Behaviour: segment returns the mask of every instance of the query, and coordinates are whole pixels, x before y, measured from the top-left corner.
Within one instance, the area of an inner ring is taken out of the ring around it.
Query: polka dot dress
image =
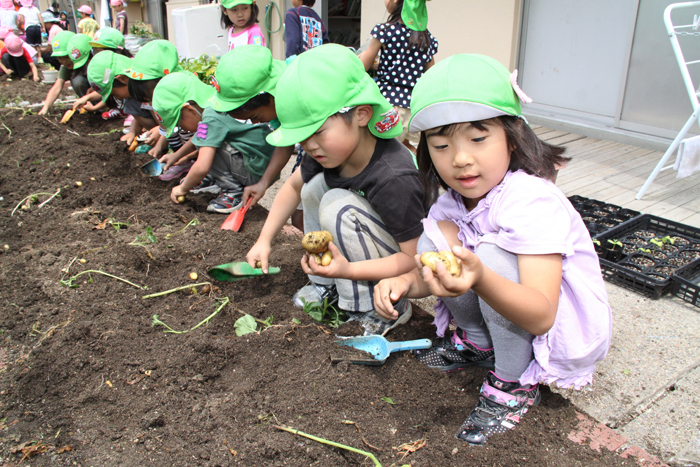
[[[425,66],[437,52],[438,46],[437,40],[430,33],[430,45],[427,51],[423,51],[414,47],[409,48],[408,41],[411,31],[402,23],[385,23],[375,26],[370,34],[382,43],[382,47],[377,75],[378,79],[378,85],[382,93],[392,105],[405,108],[410,108],[410,95],[418,79],[425,72]]]

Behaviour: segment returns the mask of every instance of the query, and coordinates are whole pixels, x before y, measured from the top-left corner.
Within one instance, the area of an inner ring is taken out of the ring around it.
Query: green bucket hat
[[[55,36],[52,42],[52,48],[53,50],[51,56],[54,57],[66,56],[69,54],[68,43],[72,37],[76,35],[74,32],[68,31],[62,31]]]
[[[90,37],[84,34],[76,34],[69,39],[68,46],[69,58],[74,62],[74,69],[82,67],[90,58],[91,47],[89,43],[91,39]]]
[[[250,5],[256,2],[253,1],[255,0],[223,0],[220,5],[227,9],[229,9],[241,4],[245,4]]]
[[[154,91],[152,105],[155,110],[156,118],[159,124],[165,128],[167,132],[167,136],[170,136],[180,120],[180,116],[183,105],[189,101],[195,101],[200,107],[205,108],[209,106],[209,102],[216,90],[212,87],[201,82],[194,74],[188,72],[170,73],[159,81]]]
[[[268,143],[275,146],[289,146],[306,139],[322,126],[327,118],[337,113],[343,108],[366,104],[372,106],[373,115],[368,125],[370,132],[378,138],[389,139],[401,135],[402,129],[398,113],[382,95],[376,83],[370,78],[356,54],[346,47],[336,44],[326,44],[306,51],[292,62],[277,83],[277,92],[275,107],[282,127],[266,136]]]
[[[428,70],[417,82],[411,96],[411,107],[412,115],[408,131],[417,132],[450,124],[478,121],[505,115],[522,116],[521,102],[532,102],[515,83],[517,72],[511,74],[506,67],[496,60],[488,56],[472,54],[460,54],[444,59]]]
[[[428,18],[426,4],[426,0],[404,0],[401,16],[403,22],[409,29],[417,31],[425,31],[427,27]]]
[[[211,99],[209,104],[215,111],[226,112],[236,109],[260,93],[265,92],[275,96],[277,83],[286,68],[285,63],[279,60],[273,60],[271,51],[267,48],[254,45],[243,45],[235,48],[221,57],[211,83],[217,91]]]
[[[160,78],[171,73],[184,71],[179,64],[177,49],[172,43],[166,40],[154,40],[144,45],[138,52],[134,58],[130,69],[125,71],[125,75],[134,80],[147,80]]]
[[[132,59],[108,50],[95,55],[88,66],[87,75],[88,80],[92,89],[100,93],[102,97],[102,102],[106,102],[112,91],[114,81],[117,75],[123,74],[123,70],[130,67]]]
[[[123,34],[117,29],[108,27],[104,27],[95,32],[93,39],[90,43],[91,47],[116,49],[125,47],[125,40]]]

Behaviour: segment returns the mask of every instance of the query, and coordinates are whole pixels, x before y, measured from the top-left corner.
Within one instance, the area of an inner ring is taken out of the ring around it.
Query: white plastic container
[[[227,31],[220,26],[221,11],[219,3],[179,8],[172,11],[172,20],[176,47],[181,58],[195,58],[204,53],[218,57],[227,52],[228,44]]]
[[[55,83],[57,79],[58,74],[58,70],[44,70],[42,71],[43,79],[44,83]]]

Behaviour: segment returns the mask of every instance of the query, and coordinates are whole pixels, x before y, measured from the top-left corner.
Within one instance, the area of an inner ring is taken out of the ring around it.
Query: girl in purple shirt
[[[461,264],[461,273],[454,278],[440,262],[435,274],[416,257],[418,269],[399,277],[381,281],[374,290],[375,309],[381,316],[391,319],[397,315],[391,304],[403,297],[418,298],[432,294],[439,297],[435,321],[438,337],[430,349],[415,352],[419,361],[446,372],[476,365],[491,368],[482,386],[479,401],[455,436],[471,445],[483,445],[490,436],[512,429],[531,406],[539,402],[538,382],[578,388],[591,383],[595,366],[608,352],[611,334],[611,313],[595,249],[582,220],[561,191],[552,183],[558,167],[566,163],[562,148],[540,141],[522,117],[520,100],[529,101],[506,68],[494,59],[479,55],[455,55],[430,68],[418,82],[412,94],[410,131],[421,131],[417,160],[422,183],[432,206],[416,251],[451,251]],[[458,329],[446,334],[450,323]],[[439,187],[447,191],[438,198]]]

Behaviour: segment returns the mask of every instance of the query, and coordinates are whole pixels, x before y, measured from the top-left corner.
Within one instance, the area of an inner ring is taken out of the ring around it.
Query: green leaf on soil
[[[257,332],[257,324],[255,319],[250,315],[246,314],[237,320],[234,324],[235,332],[237,336],[242,336],[246,334],[253,333]]]
[[[381,400],[388,403],[392,405],[395,405],[395,402],[389,397],[384,396],[386,397],[381,397]]]

